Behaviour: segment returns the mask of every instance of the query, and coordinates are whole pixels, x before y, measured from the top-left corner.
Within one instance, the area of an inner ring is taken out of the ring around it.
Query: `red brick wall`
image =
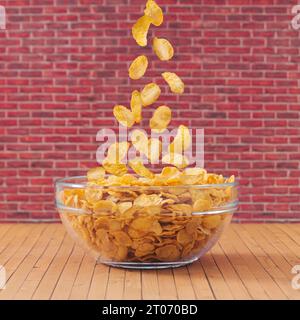
[[[300,148],[300,97],[300,31],[293,30],[290,23],[292,18],[291,9],[299,0],[159,0],[166,14],[164,26],[153,29],[150,35],[163,36],[171,40],[176,49],[176,58],[167,64],[159,62],[148,49],[139,49],[130,35],[131,24],[141,15],[144,0],[0,0],[7,11],[7,30],[0,33],[0,219],[51,219],[55,217],[53,183],[56,178],[84,173],[87,168],[95,165],[96,133],[100,128],[117,126],[112,115],[112,107],[117,103],[128,105],[131,90],[141,87],[152,79],[159,79],[159,71],[176,70],[187,84],[186,95],[176,97],[165,92],[159,101],[171,105],[174,111],[173,126],[183,123],[196,128],[205,128],[206,169],[229,174],[236,174],[240,180],[241,206],[236,218],[241,219],[281,219],[300,218]],[[146,53],[151,59],[150,70],[144,79],[137,82],[129,81],[126,71],[131,60],[139,53]],[[153,108],[148,108],[144,115],[148,120]],[[142,125],[149,126],[146,119]]]

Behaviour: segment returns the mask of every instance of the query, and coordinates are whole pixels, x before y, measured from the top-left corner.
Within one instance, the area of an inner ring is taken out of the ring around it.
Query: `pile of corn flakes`
[[[186,126],[180,125],[174,140],[170,143],[167,154],[162,157],[162,162],[168,165],[159,173],[152,173],[143,163],[143,159],[138,157],[129,161],[128,166],[123,162],[131,145],[142,155],[147,157],[152,164],[161,157],[162,148],[160,139],[150,138],[141,130],[134,130],[131,137],[132,142],[120,142],[110,145],[101,167],[88,170],[86,188],[66,189],[59,194],[60,201],[65,207],[78,209],[77,212],[61,211],[62,217],[70,222],[73,228],[89,247],[96,251],[101,259],[120,262],[162,262],[181,261],[197,255],[223,226],[229,214],[201,214],[215,208],[219,208],[234,200],[236,196],[233,185],[220,186],[221,184],[234,182],[234,176],[227,179],[221,175],[211,174],[200,168],[188,168],[189,162],[184,153],[191,145],[191,138],[189,130]],[[129,128],[142,121],[142,109],[151,105],[159,99],[162,89],[155,83],[149,83],[141,91],[133,90],[131,98],[130,109],[121,105],[115,105],[113,112],[115,117],[120,124]],[[132,34],[138,45],[147,46],[147,34],[151,25],[160,26],[164,19],[162,9],[152,0],[148,0],[143,16],[133,25]],[[153,132],[161,133],[167,128],[171,120],[172,112],[170,107],[162,105],[153,112],[149,125]],[[166,39],[154,37],[153,42],[153,49],[159,59],[165,61],[172,59],[174,52],[172,44]],[[144,55],[140,55],[132,62],[129,69],[129,77],[134,80],[142,78],[148,69],[148,58]],[[171,91],[176,94],[184,94],[184,84],[178,75],[172,72],[164,72],[162,76],[169,86]],[[128,173],[129,166],[135,174]]]

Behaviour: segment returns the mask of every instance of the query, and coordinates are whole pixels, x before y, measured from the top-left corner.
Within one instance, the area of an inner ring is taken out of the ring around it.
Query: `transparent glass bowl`
[[[202,185],[158,186],[89,186],[85,177],[72,177],[56,181],[56,203],[61,219],[67,230],[74,240],[85,248],[98,262],[117,267],[150,269],[157,268],[177,267],[192,263],[205,254],[219,239],[224,229],[230,222],[232,217],[238,206],[237,187],[236,182],[230,183]]]

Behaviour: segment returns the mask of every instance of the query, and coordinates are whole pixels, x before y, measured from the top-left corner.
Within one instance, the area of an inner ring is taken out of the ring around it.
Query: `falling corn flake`
[[[142,56],[138,56],[131,64],[129,68],[129,77],[134,80],[137,80],[143,77],[148,67],[148,60],[146,56],[144,55],[140,55]]]
[[[162,144],[160,140],[156,138],[150,138],[148,141],[148,152],[147,156],[151,163],[151,164],[155,164],[159,159],[162,151]]]
[[[121,105],[116,105],[114,108],[113,113],[118,122],[122,125],[129,128],[133,126],[134,122],[134,117],[131,111],[125,107]]]
[[[150,105],[154,103],[159,97],[161,93],[161,89],[160,88],[157,84],[153,83],[148,83],[143,89],[141,93],[141,97],[143,106],[145,107]]]
[[[162,133],[168,126],[171,120],[172,114],[172,113],[171,109],[167,106],[159,106],[155,111],[152,118],[150,120],[150,129],[157,133]]]
[[[155,26],[159,26],[163,23],[163,19],[164,19],[162,10],[157,4],[154,0],[148,0],[146,4],[146,8],[144,11],[145,15],[149,17],[151,19],[151,23],[155,25]]]
[[[184,83],[176,73],[168,72],[163,72],[162,75],[164,79],[168,84],[172,92],[176,94],[183,94],[184,92]]]
[[[135,149],[141,153],[142,154],[147,155],[148,153],[148,139],[147,135],[144,131],[136,129],[131,134],[131,141]]]
[[[149,16],[145,15],[140,18],[137,21],[132,28],[132,33],[133,37],[137,43],[138,45],[143,47],[147,46],[147,37],[149,28],[152,21],[152,20]]]
[[[190,148],[192,139],[191,136],[189,129],[185,126],[183,125],[179,125],[177,133],[173,141],[170,145],[169,148],[169,152],[172,153],[182,153],[188,149]]]
[[[182,154],[191,146],[191,136],[188,128],[181,124],[173,141],[169,146],[169,153],[163,156],[162,162],[173,166],[165,166],[159,174],[155,174],[145,167],[141,158],[136,158],[128,163],[136,174],[128,174],[128,169],[124,161],[130,145],[127,141],[112,144],[108,149],[106,158],[102,161],[102,166],[89,170],[87,174],[88,183],[84,189],[65,189],[59,193],[59,199],[66,206],[82,210],[80,215],[72,211],[63,213],[66,220],[78,235],[102,261],[153,263],[162,262],[174,262],[193,258],[208,248],[213,236],[219,232],[230,218],[231,214],[222,214],[206,215],[207,211],[223,206],[236,199],[236,191],[231,183],[235,181],[234,175],[227,179],[220,175],[208,173],[202,168],[188,168],[188,159]],[[131,93],[131,111],[120,105],[115,106],[114,114],[119,123],[126,127],[131,127],[142,120],[142,108],[151,105],[159,98],[161,91],[157,84],[151,82],[140,92],[136,90]],[[163,12],[154,0],[148,0],[144,14],[135,24],[132,29],[133,37],[140,46],[146,46],[148,30],[151,24],[158,26],[163,23]],[[131,142],[135,149],[154,163],[160,158],[162,151],[161,141],[156,138],[149,138],[143,130],[134,130],[131,135]],[[171,109],[165,105],[156,109],[150,121],[150,128],[155,132],[163,132],[171,120]],[[165,61],[170,60],[174,54],[174,49],[168,40],[161,38],[153,38],[153,49],[160,60]],[[140,79],[146,72],[148,65],[148,57],[141,55],[130,64],[129,75],[131,79]],[[162,75],[174,93],[183,94],[185,85],[175,73],[166,72]],[[198,185],[213,185],[208,189],[198,188]],[[212,186],[227,183],[226,189]]]
[[[151,179],[155,176],[154,175],[149,169],[145,167],[141,159],[137,158],[134,159],[130,161],[129,160],[129,165],[134,171],[134,172],[143,177],[145,177]]]
[[[107,172],[113,175],[117,176],[121,176],[127,173],[128,170],[125,164],[119,163],[112,163],[105,159],[102,163],[103,166],[106,171]]]
[[[123,142],[111,144],[108,149],[107,154],[106,160],[111,163],[118,163],[122,161],[125,158],[129,147],[129,143],[127,141],[123,141]]]
[[[179,168],[184,168],[188,166],[189,164],[189,162],[185,155],[174,153],[168,153],[170,154],[166,154],[162,159],[163,163],[170,164],[171,164]]]
[[[136,123],[140,123],[142,119],[142,106],[141,95],[139,91],[136,90],[132,92],[131,103],[131,109],[134,119],[134,120]]]
[[[160,38],[155,37],[153,40],[153,49],[156,54],[160,60],[165,61],[171,60],[174,55],[174,51],[173,47],[170,42],[166,39]]]

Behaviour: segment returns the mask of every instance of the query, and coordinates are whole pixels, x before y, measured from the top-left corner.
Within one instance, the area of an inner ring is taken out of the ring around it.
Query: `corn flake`
[[[131,141],[135,149],[141,153],[147,155],[148,151],[148,139],[147,135],[144,131],[136,129],[131,134]]]
[[[143,89],[141,93],[141,97],[143,106],[145,107],[150,105],[154,103],[159,97],[161,93],[161,89],[160,88],[157,84],[153,83],[148,83]]]
[[[176,73],[167,72],[163,72],[162,75],[164,79],[168,84],[172,92],[176,94],[183,94],[184,92],[184,83]]]
[[[138,56],[131,64],[129,68],[129,77],[134,80],[137,80],[143,77],[148,67],[148,60],[146,56],[144,55],[140,55],[142,56]]]
[[[145,15],[149,17],[151,19],[151,23],[155,25],[156,26],[160,26],[163,22],[163,14],[162,10],[157,4],[154,0],[148,0],[146,4],[146,8],[144,11]]]
[[[127,173],[128,170],[125,164],[119,163],[112,163],[106,160],[105,159],[102,163],[102,164],[106,171],[107,172],[113,175],[117,176],[121,176]]]
[[[145,177],[151,179],[154,177],[154,174],[148,169],[144,166],[142,160],[138,158],[132,159],[134,160],[129,161],[129,165],[134,171],[134,172],[143,177]]]
[[[155,111],[153,116],[150,120],[150,127],[154,132],[161,133],[167,128],[171,120],[172,113],[171,109],[167,106],[159,106]]]
[[[116,105],[114,108],[113,112],[115,117],[120,124],[126,127],[130,127],[129,128],[133,126],[135,120],[133,115],[132,112],[125,107],[121,105]]]
[[[108,149],[107,154],[106,160],[111,163],[118,163],[122,161],[125,158],[129,147],[129,143],[127,141],[123,141],[123,142],[111,144]]]
[[[147,46],[147,37],[149,28],[152,20],[149,16],[145,15],[140,18],[137,21],[132,28],[132,33],[133,37],[139,46],[143,46],[141,47]]]
[[[171,164],[179,168],[184,168],[188,166],[189,164],[188,159],[184,155],[176,153],[168,153],[170,154],[166,154],[162,159],[162,162],[167,164]]]
[[[136,90],[132,92],[131,103],[131,109],[134,119],[134,120],[136,123],[140,123],[142,119],[142,104],[140,92],[139,92]]]
[[[174,55],[174,50],[171,44],[167,39],[159,38],[155,37],[153,40],[153,49],[156,54],[160,60],[165,61],[171,60]]]

